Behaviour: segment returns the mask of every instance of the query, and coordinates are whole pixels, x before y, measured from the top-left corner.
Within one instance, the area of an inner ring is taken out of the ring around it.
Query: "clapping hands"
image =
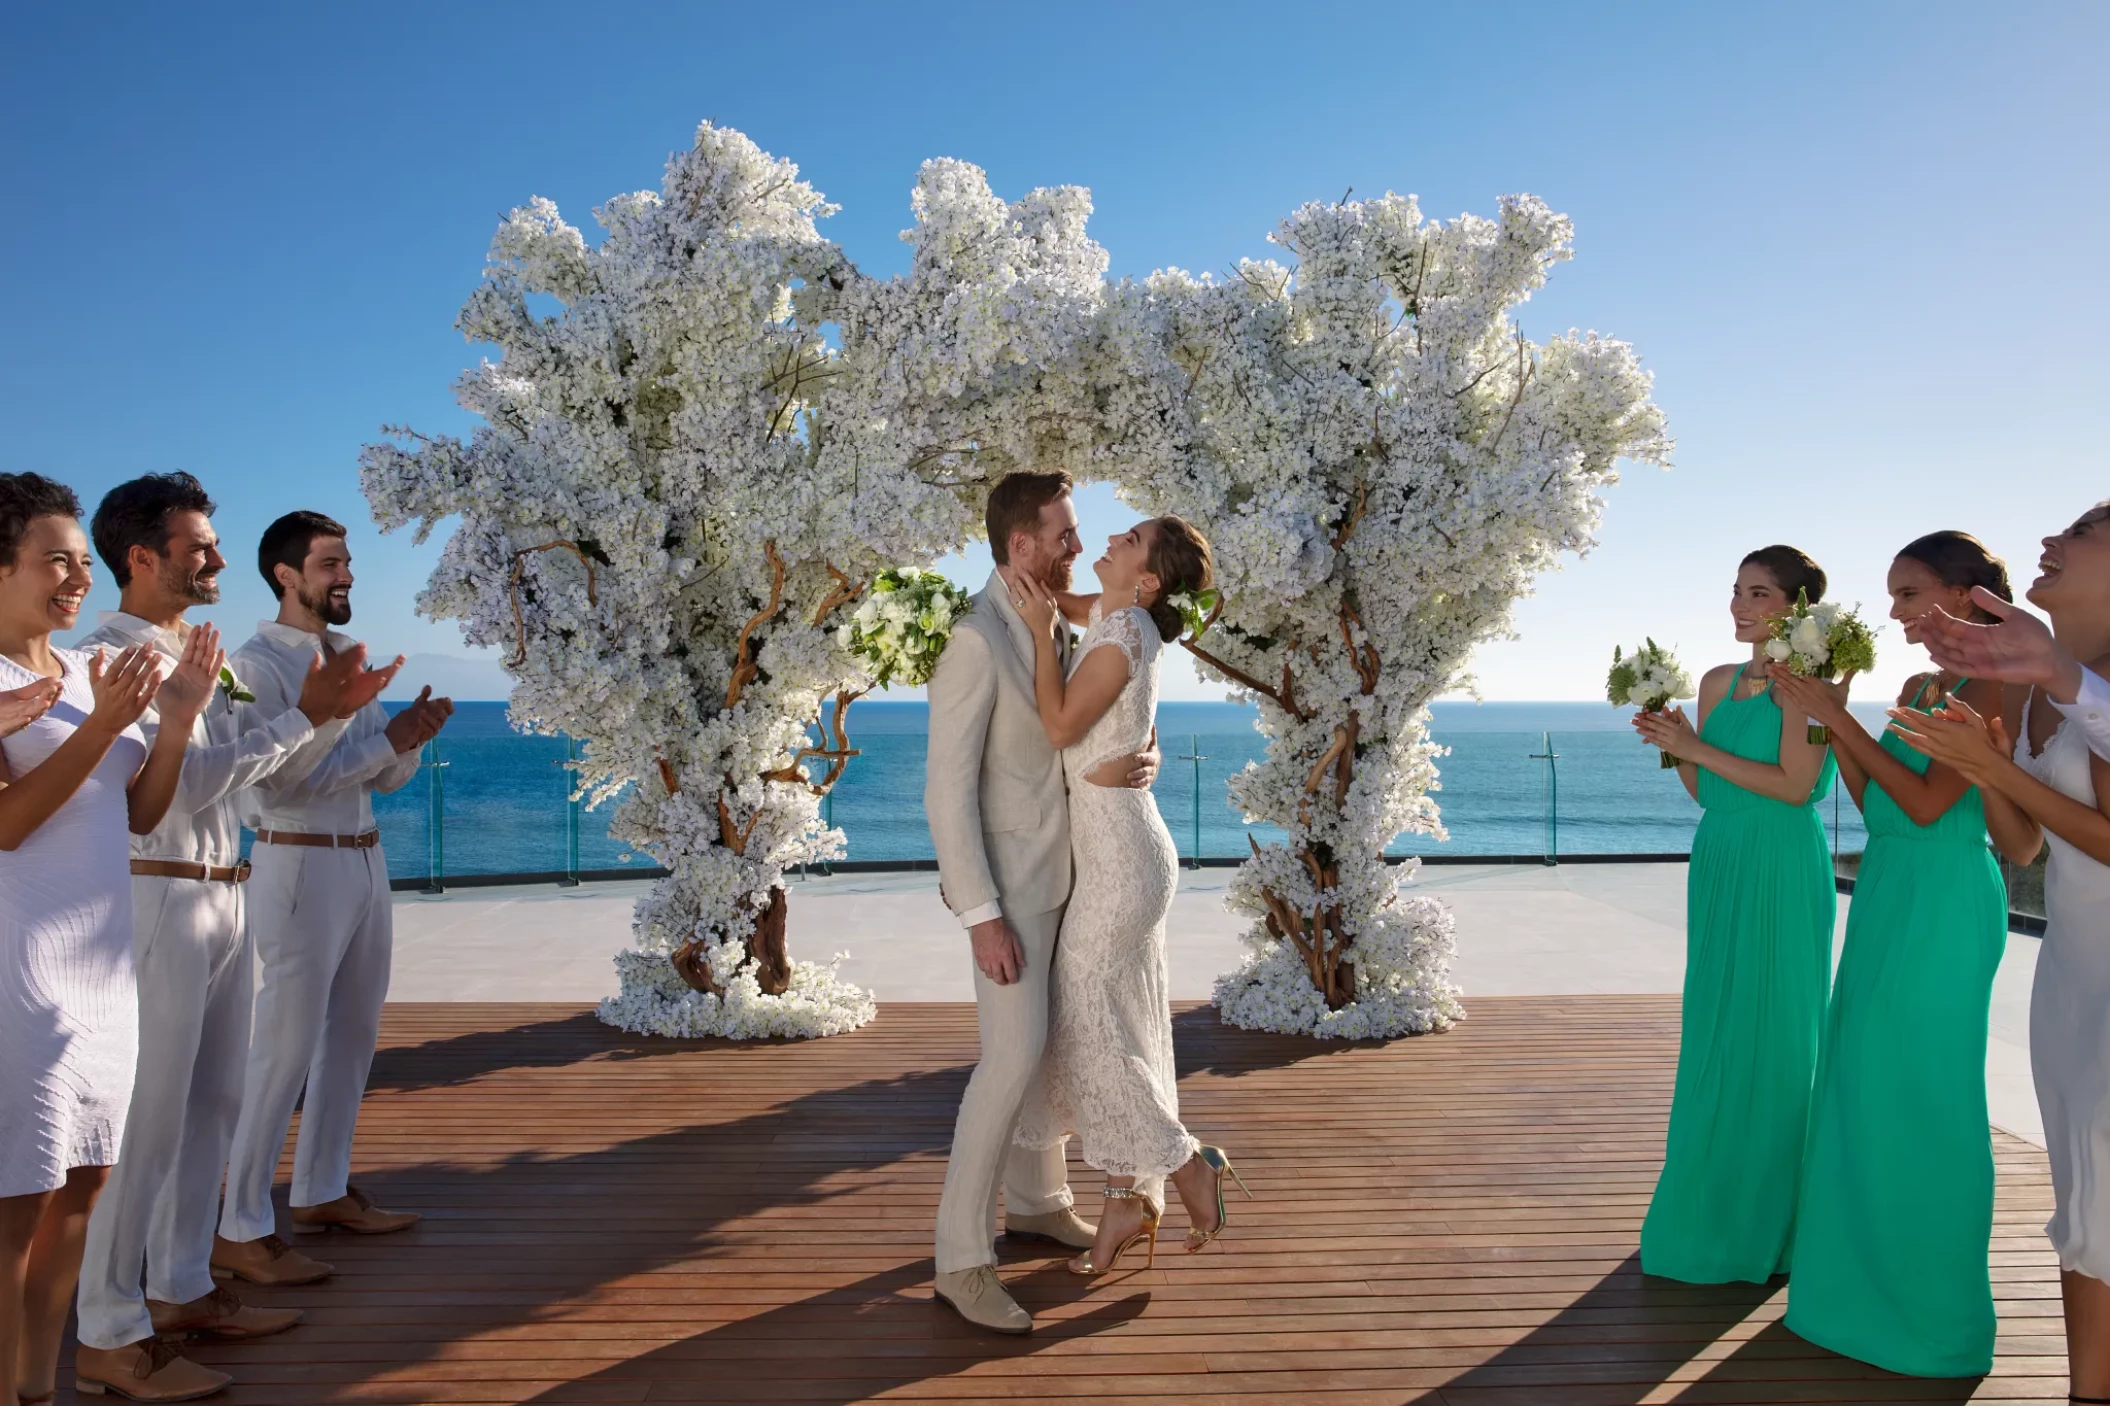
[[[98,649],[89,661],[88,669],[94,705],[86,725],[114,736],[140,720],[162,686],[161,663],[156,648],[140,644],[121,651],[112,661],[104,649]]]
[[[2000,716],[1983,717],[1955,694],[1949,694],[1940,707],[1926,714],[1906,707],[1888,710],[1892,721],[1887,730],[1915,750],[1945,764],[1975,784],[1984,785],[2004,760],[2012,759],[2014,745]]]
[[[1815,723],[1835,729],[1847,726],[1851,720],[1847,706],[1848,692],[1853,675],[1849,672],[1836,682],[1797,674],[1785,668],[1772,672],[1771,686],[1777,702],[1789,713],[1798,711]]]
[[[218,630],[212,625],[198,625],[191,629],[176,666],[161,683],[157,700],[161,725],[176,728],[187,737],[192,725],[210,701],[225,661],[225,653]]]
[[[1632,724],[1647,743],[1657,747],[1667,754],[1682,761],[1691,760],[1693,748],[1700,741],[1681,707],[1672,706],[1655,712],[1636,712]]]
[[[366,668],[367,652],[364,644],[355,644],[337,653],[319,652],[311,662],[303,682],[298,706],[317,727],[330,720],[351,717],[385,690],[405,662],[400,654],[380,670]]]
[[[439,733],[454,711],[451,700],[445,697],[434,698],[429,684],[410,705],[390,719],[384,731],[398,754],[414,751]]]
[[[63,685],[59,678],[37,680],[14,690],[0,691],[0,737],[10,735],[33,723],[47,711],[61,694]]]

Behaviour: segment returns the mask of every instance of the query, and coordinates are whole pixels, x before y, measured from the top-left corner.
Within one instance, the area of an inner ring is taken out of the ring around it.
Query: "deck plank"
[[[764,1047],[626,1037],[576,1007],[508,1004],[390,1005],[359,1134],[357,1178],[382,1200],[427,1216],[404,1236],[302,1242],[340,1270],[327,1285],[247,1295],[310,1310],[294,1333],[249,1345],[195,1345],[198,1358],[238,1373],[230,1404],[964,1401],[1482,1406],[1640,1406],[1645,1403],[2060,1401],[2066,1393],[2056,1265],[2041,1232],[2051,1193],[2043,1153],[1997,1131],[1998,1197],[1991,1260],[2001,1322],[1997,1367],[1981,1382],[1903,1379],[1817,1349],[1784,1330],[1779,1286],[1684,1287],[1638,1273],[1637,1232],[1659,1167],[1675,1059],[1675,997],[1481,998],[1453,1033],[1380,1045],[1318,1042],[1229,1030],[1202,1007],[1176,1017],[1183,1114],[1201,1136],[1228,1147],[1259,1199],[1232,1202],[1233,1227],[1217,1254],[1183,1256],[1176,1208],[1156,1267],[1086,1285],[1050,1257],[1005,1245],[1002,1273],[1041,1325],[1023,1341],[977,1333],[931,1302],[929,1240],[952,1119],[976,1045],[971,1006],[889,1005],[868,1029],[825,1041]],[[1073,1168],[1088,1209],[1097,1175]]]

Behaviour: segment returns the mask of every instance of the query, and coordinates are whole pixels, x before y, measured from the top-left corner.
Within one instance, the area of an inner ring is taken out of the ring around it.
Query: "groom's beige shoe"
[[[1062,1207],[1055,1211],[1037,1215],[1006,1214],[1005,1233],[1007,1237],[1048,1241],[1078,1250],[1091,1248],[1095,1239],[1095,1228],[1075,1212],[1073,1207]]]
[[[1004,1288],[993,1265],[983,1264],[964,1270],[936,1274],[934,1287],[937,1298],[951,1307],[970,1323],[996,1332],[1018,1335],[1031,1334],[1033,1321]]]

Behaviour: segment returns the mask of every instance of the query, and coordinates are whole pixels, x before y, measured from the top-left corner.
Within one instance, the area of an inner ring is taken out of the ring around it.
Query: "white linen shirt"
[[[296,707],[275,713],[232,700],[227,690],[216,685],[212,697],[193,725],[173,801],[162,821],[150,834],[131,836],[131,856],[231,867],[241,859],[237,794],[268,776],[302,775],[322,759],[342,725],[333,722],[318,731]],[[102,646],[113,654],[132,645],[151,644],[171,669],[180,661],[185,638],[128,612],[102,612],[97,628],[75,646],[86,652]],[[158,707],[151,704],[138,722],[151,747],[159,726]]]
[[[2092,751],[2110,761],[2110,683],[2093,671],[2083,667],[2081,671],[2081,684],[2073,704],[2063,704],[2050,700],[2063,715],[2079,724]]]
[[[299,776],[265,776],[252,791],[249,818],[256,828],[321,834],[360,835],[375,828],[370,792],[394,792],[416,775],[420,748],[398,754],[384,731],[389,718],[383,705],[375,699],[346,721],[342,734],[312,769]],[[261,621],[256,635],[235,652],[231,662],[236,673],[257,697],[256,708],[267,717],[294,711],[310,663],[321,650],[325,637],[274,621]],[[356,641],[333,630],[326,635],[332,653],[355,647]]]

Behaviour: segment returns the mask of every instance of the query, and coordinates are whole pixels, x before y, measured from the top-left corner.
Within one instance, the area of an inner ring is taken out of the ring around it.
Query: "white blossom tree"
[[[362,455],[362,481],[384,529],[460,517],[420,608],[509,653],[515,722],[583,739],[580,785],[597,800],[635,780],[611,833],[659,856],[672,872],[640,906],[612,1023],[669,1034],[827,1035],[871,1018],[869,996],[783,951],[785,868],[841,855],[843,835],[822,826],[817,801],[854,755],[843,719],[867,681],[835,632],[877,571],[955,551],[977,530],[986,489],[1011,468],[1051,464],[1112,482],[1139,511],[1187,516],[1215,545],[1225,605],[1193,650],[1206,670],[1259,699],[1268,754],[1231,783],[1233,800],[1288,838],[1253,852],[1233,895],[1255,918],[1246,965],[1219,981],[1218,1004],[1233,1023],[1316,1034],[1381,1035],[1441,1028],[1457,1017],[1447,913],[1400,890],[1412,867],[1386,865],[1382,848],[1403,830],[1439,832],[1424,709],[1562,550],[1585,550],[1617,458],[1662,460],[1670,444],[1628,347],[1591,335],[1531,346],[1510,316],[1567,250],[1568,223],[1529,197],[1505,199],[1497,221],[1424,222],[1410,198],[1304,207],[1273,236],[1297,264],[1247,263],[1222,281],[1172,271],[1111,285],[1076,187],[998,200],[976,167],[935,160],[918,177],[909,274],[875,281],[817,233],[821,197],[739,133],[704,124],[659,191],[618,197],[597,213],[606,237],[593,248],[543,200],[509,216],[458,325],[501,353],[461,378],[460,400],[486,422],[468,443],[399,431]],[[825,746],[808,737],[830,699],[834,721]],[[532,294],[562,308],[538,318]]]

